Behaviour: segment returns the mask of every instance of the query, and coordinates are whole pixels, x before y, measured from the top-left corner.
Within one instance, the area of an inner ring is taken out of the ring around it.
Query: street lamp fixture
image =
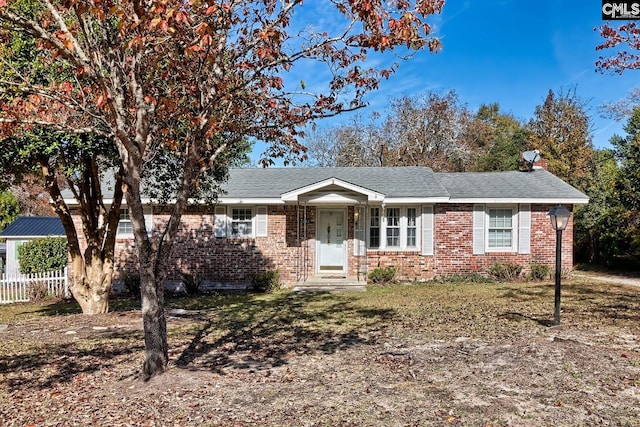
[[[561,285],[561,274],[562,232],[566,229],[571,213],[563,205],[559,205],[550,210],[548,214],[550,217],[553,228],[556,230],[556,256],[555,279],[555,300],[554,321],[554,325],[560,325],[560,307]]]

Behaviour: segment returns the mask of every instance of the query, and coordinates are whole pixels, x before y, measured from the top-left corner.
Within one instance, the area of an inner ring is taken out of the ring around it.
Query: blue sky
[[[601,1],[525,0],[448,0],[442,13],[429,21],[444,45],[440,53],[419,52],[409,61],[401,62],[398,71],[387,81],[382,82],[380,90],[368,95],[369,107],[358,112],[365,118],[375,111],[384,114],[388,100],[406,95],[418,96],[430,90],[443,93],[455,89],[461,101],[474,111],[483,103],[499,103],[502,111],[524,120],[532,118],[536,106],[542,103],[549,90],[565,90],[576,87],[578,96],[588,103],[588,113],[592,117],[593,141],[596,147],[608,147],[610,138],[614,133],[623,134],[622,123],[600,117],[598,107],[603,103],[622,99],[640,82],[640,70],[627,71],[622,75],[605,75],[595,72],[594,64],[600,54],[594,47],[602,41],[599,35],[594,29],[603,23],[601,16]],[[319,122],[318,126],[333,126],[350,117],[344,116]],[[305,2],[303,9],[309,4],[319,8],[317,1]],[[313,72],[307,71],[305,81],[312,80]],[[387,56],[386,60],[392,61],[396,59]]]

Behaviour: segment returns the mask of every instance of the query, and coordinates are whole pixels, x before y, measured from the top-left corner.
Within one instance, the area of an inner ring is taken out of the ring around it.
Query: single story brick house
[[[435,173],[428,167],[349,167],[345,168],[299,168],[233,169],[216,205],[191,205],[183,216],[170,270],[170,279],[180,281],[183,274],[196,274],[209,284],[247,284],[254,272],[278,269],[284,282],[291,286],[311,279],[343,277],[365,281],[367,273],[377,267],[392,266],[398,269],[398,279],[424,280],[437,276],[482,273],[494,262],[516,262],[526,269],[531,262],[543,263],[553,267],[555,263],[555,234],[548,216],[549,209],[561,203],[571,211],[574,205],[588,203],[588,197],[542,168],[525,171],[478,173]],[[117,270],[120,277],[128,271],[135,272],[137,261],[126,204],[122,209],[116,249]],[[169,214],[169,207],[152,205],[149,200],[143,200],[148,204],[146,218],[151,234],[161,229]],[[563,235],[563,268],[572,268],[573,223],[572,219]]]

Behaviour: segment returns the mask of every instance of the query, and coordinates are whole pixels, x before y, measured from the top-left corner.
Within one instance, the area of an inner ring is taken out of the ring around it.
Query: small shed
[[[0,238],[6,239],[6,256],[5,269],[4,273],[11,276],[19,274],[18,249],[21,245],[35,238],[50,237],[65,237],[64,227],[59,217],[44,217],[20,216],[3,230],[0,234]]]

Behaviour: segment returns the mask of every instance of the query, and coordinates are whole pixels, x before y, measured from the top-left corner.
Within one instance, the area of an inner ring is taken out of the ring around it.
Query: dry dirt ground
[[[169,300],[169,335],[171,363],[166,373],[145,383],[138,374],[143,358],[140,310],[123,309],[106,315],[55,314],[60,305],[43,306],[36,317],[17,311],[0,332],[0,426],[518,426],[640,426],[640,288],[579,279],[563,284],[562,326],[553,326],[553,283],[402,285],[370,288],[361,294],[278,294],[270,296],[220,296],[191,300]]]

